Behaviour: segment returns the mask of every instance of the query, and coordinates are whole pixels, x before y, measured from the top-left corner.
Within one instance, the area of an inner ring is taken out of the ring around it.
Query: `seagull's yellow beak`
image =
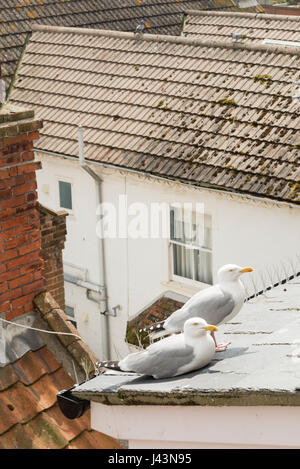
[[[250,267],[246,267],[242,269],[241,268],[240,273],[246,273],[254,271],[252,270],[254,269]]]
[[[218,330],[216,326],[212,325],[208,325],[204,327],[205,330],[212,331],[216,331]]]

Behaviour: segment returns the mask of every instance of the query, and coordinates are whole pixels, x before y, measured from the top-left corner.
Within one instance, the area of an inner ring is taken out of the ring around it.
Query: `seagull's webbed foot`
[[[212,330],[211,335],[214,341],[216,349],[215,351],[218,352],[222,352],[226,350],[227,348],[231,343],[231,342],[222,343],[218,344],[216,340],[214,332]]]
[[[227,348],[231,343],[232,342],[228,342],[224,343],[216,344],[216,350],[214,351],[218,352],[222,352],[226,350],[227,350]]]

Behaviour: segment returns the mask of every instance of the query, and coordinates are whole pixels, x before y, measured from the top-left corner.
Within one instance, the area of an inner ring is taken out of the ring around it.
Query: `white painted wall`
[[[103,201],[118,205],[119,194],[127,194],[128,205],[137,202],[143,202],[149,206],[150,202],[185,202],[204,203],[206,212],[212,215],[213,233],[213,265],[214,277],[219,267],[226,263],[234,263],[259,269],[294,256],[300,252],[300,209],[256,200],[248,200],[238,196],[232,196],[215,191],[185,186],[178,183],[168,182],[93,165],[93,169],[100,174],[103,180]],[[174,289],[178,292],[188,294],[195,292],[195,285],[181,287],[177,283],[170,283],[169,252],[168,241],[164,239],[105,239],[105,250],[109,309],[120,304],[121,308],[117,317],[109,319],[113,354],[114,358],[122,357],[129,351],[124,341],[127,318],[138,312],[164,291]],[[65,271],[71,272],[70,263],[87,272],[87,280],[95,283],[99,283],[98,266],[96,255],[96,226],[95,185],[94,180],[81,169],[78,162],[39,153],[35,157],[42,162],[43,169],[37,172],[39,196],[40,202],[55,210],[59,209],[58,178],[71,182],[74,210],[67,218],[67,240],[64,252]],[[66,303],[75,307],[79,331],[84,339],[99,357],[104,358],[101,341],[101,320],[96,304],[86,299],[85,289],[66,283]]]
[[[129,440],[129,448],[153,448],[175,448],[179,449],[190,448],[256,448],[260,449],[273,448],[300,448],[300,407],[281,406],[183,406],[141,405],[137,406],[107,405],[91,402],[91,427],[95,430],[105,433],[115,438]]]

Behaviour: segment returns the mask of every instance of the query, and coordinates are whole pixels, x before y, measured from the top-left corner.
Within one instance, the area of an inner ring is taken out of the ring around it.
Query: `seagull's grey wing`
[[[176,340],[176,335],[171,338],[168,338],[153,344],[144,351],[128,355],[126,358],[119,363],[120,369],[127,368],[123,371],[133,371],[141,374],[153,376],[156,378],[165,378],[174,376],[179,368],[191,362],[195,356],[193,347],[187,345],[181,340]],[[168,339],[174,339],[169,341]]]
[[[216,325],[220,324],[233,310],[236,305],[233,296],[228,292],[222,289],[219,285],[215,285],[199,292],[195,295],[180,309],[174,312],[164,323],[164,328],[168,330],[178,330],[182,329],[185,321],[192,317],[201,317],[211,324]]]

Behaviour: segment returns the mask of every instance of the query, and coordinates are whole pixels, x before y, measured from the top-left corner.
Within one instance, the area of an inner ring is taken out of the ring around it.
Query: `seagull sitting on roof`
[[[145,21],[143,20],[142,19],[136,28],[135,33],[136,34],[143,34],[144,31],[146,27]]]
[[[233,32],[230,33],[230,34],[233,39],[235,39],[235,41],[238,41],[246,39],[248,36],[245,34],[241,34]]]
[[[220,268],[218,272],[218,284],[214,285],[195,294],[179,309],[174,312],[164,321],[142,329],[141,331],[153,333],[154,338],[164,335],[181,331],[185,322],[188,318],[197,316],[203,318],[211,324],[220,325],[230,320],[238,314],[242,307],[245,300],[245,289],[239,277],[243,274],[254,270],[250,267],[243,268],[237,265],[229,264]],[[213,330],[212,336],[216,346],[216,351],[224,351],[230,343],[225,343],[217,344]]]
[[[98,366],[104,367],[125,372],[133,372],[145,375],[152,376],[156,379],[173,377],[199,369],[209,364],[213,357],[215,352],[215,344],[209,332],[218,330],[214,325],[209,325],[203,318],[195,317],[184,322],[183,333],[171,335],[148,346],[145,350],[129,354],[125,358],[118,362],[111,361],[98,363]]]

